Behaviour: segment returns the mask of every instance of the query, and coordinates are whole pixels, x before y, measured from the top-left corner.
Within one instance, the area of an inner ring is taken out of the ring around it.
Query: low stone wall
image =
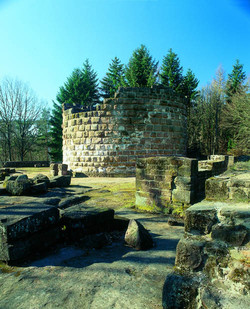
[[[48,167],[50,166],[50,162],[48,161],[8,161],[3,164],[3,167],[14,167],[18,168],[23,167]]]
[[[217,177],[213,177],[206,180],[205,187],[206,200],[219,200],[223,201],[227,200],[229,201],[244,202],[250,202],[250,173],[246,173],[242,175],[232,175],[230,178],[225,176]]]
[[[250,229],[249,221],[250,217],[250,206],[246,204],[236,204],[232,205],[224,203],[203,202],[190,207],[186,212],[185,221],[185,235],[179,242],[177,246],[177,253],[175,263],[175,271],[171,274],[167,276],[163,293],[163,308],[184,308],[190,309],[197,308],[212,308],[231,309],[238,308],[245,309],[249,308],[249,301],[250,291],[249,287]],[[177,305],[182,303],[181,307]],[[171,295],[175,295],[174,299]]]
[[[163,212],[170,213],[173,209],[174,205],[188,205],[193,203],[196,199],[195,190],[197,182],[198,168],[198,160],[181,157],[162,157],[158,158],[150,158],[140,159],[137,161],[136,178],[136,207],[140,209],[155,212]]]
[[[224,156],[222,161],[211,161],[213,160],[200,161],[184,157],[161,157],[138,159],[136,173],[136,207],[143,210],[161,212],[171,212],[178,206],[183,206],[184,208],[204,198],[205,196],[205,183],[208,178],[223,172],[227,169],[229,160],[228,156]]]
[[[152,88],[120,88],[114,98],[106,99],[92,111],[86,111],[79,107],[65,105],[63,113],[63,162],[74,172],[81,172],[87,175],[98,176],[134,176],[136,159],[142,157],[149,157],[169,155],[186,155],[186,106],[185,99],[180,97],[168,88],[154,87]]]

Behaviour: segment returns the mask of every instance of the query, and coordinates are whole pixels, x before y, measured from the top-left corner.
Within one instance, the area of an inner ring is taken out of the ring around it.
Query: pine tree
[[[195,76],[191,69],[188,69],[186,75],[183,77],[182,84],[179,91],[186,97],[187,101],[188,109],[190,109],[191,105],[193,100],[197,97],[198,93],[197,86],[198,88],[199,81]]]
[[[172,89],[177,92],[182,92],[183,74],[182,76],[183,69],[181,65],[180,66],[180,61],[176,53],[174,53],[171,48],[168,53],[163,59],[160,76],[160,81],[162,85],[166,87],[170,87]]]
[[[148,50],[143,44],[141,47],[135,50],[132,55],[126,68],[125,71],[126,84],[131,87],[149,87],[153,86],[156,82],[157,78],[157,67],[158,63],[153,59]]]
[[[232,71],[231,74],[228,74],[228,79],[226,85],[226,98],[228,103],[230,103],[232,99],[233,96],[237,93],[241,93],[245,91],[246,90],[246,86],[244,83],[246,79],[246,74],[243,70],[243,65],[239,63],[239,60],[237,59]]]
[[[49,153],[51,157],[52,161],[62,161],[62,105],[61,103],[57,103],[53,101],[53,105],[52,114],[50,120],[50,131],[49,136],[50,134],[49,149]]]
[[[50,137],[50,153],[52,160],[57,161],[62,161],[62,103],[69,103],[75,105],[79,104],[91,108],[94,104],[99,102],[99,95],[97,74],[92,68],[87,58],[83,65],[83,69],[75,68],[65,84],[60,89],[56,97],[58,103],[53,102],[52,116],[50,122],[51,126]]]
[[[99,95],[97,74],[92,68],[87,59],[83,65],[83,69],[82,70],[78,68],[73,70],[72,74],[67,80],[64,86],[60,87],[59,93],[57,95],[57,101],[61,103],[68,103],[76,105],[78,104],[86,106],[92,106],[99,101]]]
[[[102,86],[101,89],[103,98],[104,97],[113,97],[115,93],[118,89],[119,87],[124,85],[124,78],[125,80],[124,71],[124,67],[119,58],[115,57],[109,66],[108,71],[105,76],[100,82]]]

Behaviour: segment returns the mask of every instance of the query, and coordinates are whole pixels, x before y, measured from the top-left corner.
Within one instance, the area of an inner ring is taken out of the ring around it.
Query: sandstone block
[[[211,232],[212,226],[218,222],[217,213],[217,211],[215,207],[211,206],[207,206],[200,204],[202,205],[195,205],[190,207],[186,210],[185,223],[185,231],[190,233],[194,233],[207,234]]]
[[[197,280],[196,280],[191,276],[185,275],[181,276],[176,273],[172,272],[166,278],[163,289],[162,303],[163,309],[191,309],[195,308],[195,299],[198,293],[198,288],[199,284]]]
[[[211,235],[213,239],[220,240],[230,244],[230,245],[235,246],[241,246],[244,242],[248,233],[250,233],[250,229],[249,232],[246,227],[242,225],[233,226],[217,224],[212,227],[212,233]]]
[[[175,265],[186,270],[194,270],[198,268],[202,263],[203,257],[203,250],[202,250],[205,244],[205,242],[189,238],[186,238],[182,237],[177,246]]]
[[[217,200],[229,199],[229,190],[227,186],[227,180],[219,178],[209,178],[211,179],[207,179],[205,183],[205,191],[206,199]]]
[[[66,209],[62,214],[61,223],[65,228],[67,236],[73,239],[81,237],[85,235],[90,234],[97,233],[110,230],[113,226],[114,214],[114,210],[106,208],[97,208],[85,206],[84,204],[77,204],[79,205],[72,206]]]

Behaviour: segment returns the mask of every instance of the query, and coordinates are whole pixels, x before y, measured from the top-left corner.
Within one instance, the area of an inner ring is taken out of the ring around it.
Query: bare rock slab
[[[128,229],[127,230],[125,236],[125,242],[130,246],[136,249],[137,250],[145,250],[149,249],[153,247],[153,241],[151,236],[141,223],[134,219],[129,221]]]
[[[43,243],[41,235],[36,234],[46,231],[56,226],[59,222],[59,210],[53,206],[36,203],[25,204],[21,204],[0,209],[0,260],[8,261],[20,259],[31,253],[35,246],[39,246]],[[50,243],[57,239],[58,235],[52,233],[50,237]],[[30,237],[33,237],[34,241],[29,241]]]

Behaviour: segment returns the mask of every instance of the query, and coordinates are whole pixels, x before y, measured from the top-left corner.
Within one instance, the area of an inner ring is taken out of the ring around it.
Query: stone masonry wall
[[[208,178],[222,173],[227,170],[228,163],[233,160],[227,156],[224,156],[222,161],[211,161],[213,160],[202,161],[183,157],[168,156],[163,157],[139,159],[137,163],[136,174],[136,207],[140,209],[155,212],[171,212],[178,209],[183,211],[185,207],[195,203],[205,197],[205,183]]]
[[[63,113],[63,163],[67,164],[69,168],[76,172],[82,172],[88,175],[97,176],[131,176],[135,175],[135,163],[137,158],[172,155],[186,155],[186,109],[185,100],[179,97],[169,89],[158,87],[151,88],[120,88],[114,98],[106,99],[92,111],[84,111],[78,108],[65,105]]]

